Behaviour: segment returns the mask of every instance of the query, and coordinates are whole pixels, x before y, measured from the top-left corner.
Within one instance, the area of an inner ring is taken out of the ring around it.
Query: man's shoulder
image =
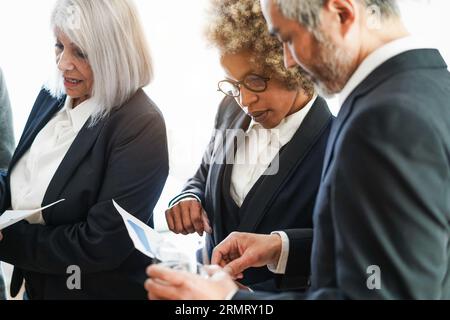
[[[403,102],[412,107],[419,105],[423,105],[424,101],[431,103],[444,100],[450,101],[450,73],[439,51],[431,49],[410,50],[387,61],[374,71],[363,83],[359,88],[361,92],[358,92],[361,99],[356,99],[355,104],[370,106],[374,104],[378,104],[382,101],[387,104],[390,100],[400,104]]]
[[[388,148],[388,144],[395,145],[398,150],[414,150],[419,142],[424,139],[435,144],[437,149],[443,144],[450,149],[450,140],[446,137],[450,137],[450,90],[442,87],[438,79],[427,78],[425,74],[417,71],[412,73],[406,72],[393,76],[368,92],[354,99],[350,115],[345,122],[342,141],[349,139],[362,139],[366,141],[378,142],[385,141],[383,148]],[[443,74],[440,80],[444,81],[447,76]],[[448,83],[450,89],[450,77]]]

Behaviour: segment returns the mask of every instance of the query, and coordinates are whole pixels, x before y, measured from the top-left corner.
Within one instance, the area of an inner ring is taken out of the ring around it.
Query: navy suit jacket
[[[194,194],[200,199],[212,225],[213,234],[207,236],[207,248],[210,255],[213,249],[233,231],[266,234],[285,229],[302,228],[301,271],[294,274],[281,277],[276,276],[265,267],[247,271],[244,275],[243,284],[262,290],[299,289],[308,287],[310,274],[310,258],[313,230],[312,215],[320,181],[325,150],[333,118],[324,99],[318,97],[302,124],[291,140],[280,153],[276,174],[262,176],[249,193],[240,209],[239,217],[233,217],[226,214],[223,209],[223,192],[229,190],[230,184],[224,184],[224,178],[227,170],[232,170],[232,165],[226,165],[226,158],[234,159],[235,142],[236,132],[226,130],[235,129],[247,130],[251,119],[245,114],[233,98],[226,97],[223,101],[218,111],[215,127],[216,131],[207,149],[202,163],[196,174],[187,183],[182,194],[175,199],[179,199],[184,195]]]
[[[437,50],[425,49],[408,51],[387,61],[370,74],[353,92],[346,100],[331,131],[324,168],[324,172],[314,215],[315,235],[312,257],[312,288],[308,296],[289,294],[274,296],[263,294],[249,295],[243,292],[236,295],[235,299],[254,298],[282,299],[303,298],[328,299],[450,299],[450,76],[445,62]],[[301,263],[301,247],[297,248],[298,231],[290,231],[291,249],[288,268],[295,270]]]
[[[0,259],[15,266],[11,287],[12,297],[17,294],[25,277],[28,296],[32,299],[146,299],[146,294],[143,286],[145,279],[145,269],[151,261],[135,250],[122,219],[112,205],[112,198],[136,217],[153,226],[153,209],[159,198],[168,175],[168,155],[165,124],[162,115],[155,105],[141,89],[124,105],[113,110],[109,117],[92,127],[85,125],[76,138],[54,176],[46,192],[42,205],[47,205],[61,199],[65,201],[43,212],[46,225],[31,225],[24,221],[3,230],[4,239],[0,243]],[[65,98],[55,100],[46,90],[42,90],[37,99],[9,168],[10,174],[18,161],[30,147],[39,132],[63,106]],[[11,207],[10,176],[6,174],[0,176],[0,208],[2,212]],[[69,266],[78,266],[81,271],[81,290],[70,290],[66,283],[72,273],[67,274]]]

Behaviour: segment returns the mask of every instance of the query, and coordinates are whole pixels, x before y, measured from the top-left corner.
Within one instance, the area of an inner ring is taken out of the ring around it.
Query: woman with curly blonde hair
[[[202,163],[196,174],[187,183],[183,192],[172,200],[166,213],[169,228],[175,233],[188,234],[196,232],[202,235],[205,230],[207,234],[206,249],[202,259],[205,263],[211,255],[213,248],[234,231],[265,234],[274,233],[274,245],[288,238],[282,230],[299,229],[304,230],[304,258],[295,269],[303,270],[303,278],[289,278],[290,270],[286,270],[283,254],[278,266],[250,270],[241,278],[243,284],[254,289],[273,291],[279,289],[304,289],[308,285],[310,257],[312,241],[312,213],[321,176],[323,158],[332,120],[332,116],[324,99],[318,97],[311,82],[300,67],[287,69],[284,64],[282,44],[269,34],[258,0],[211,0],[210,20],[206,33],[208,41],[219,50],[221,63],[225,72],[225,79],[218,83],[218,89],[226,95],[218,110],[214,133]]]

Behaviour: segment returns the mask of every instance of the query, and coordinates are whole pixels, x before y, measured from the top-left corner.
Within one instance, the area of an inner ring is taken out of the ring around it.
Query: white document
[[[0,230],[2,230],[35,214],[37,214],[65,200],[66,199],[62,199],[45,207],[39,209],[33,210],[9,210],[4,212],[0,217]]]
[[[135,248],[147,256],[151,258],[156,258],[158,253],[157,249],[164,241],[163,237],[158,233],[147,225],[126,211],[121,207],[113,200],[113,204],[116,209],[119,213],[123,219],[130,237],[134,244]]]
[[[130,237],[134,244],[136,249],[143,253],[145,255],[153,259],[157,259],[162,262],[175,261],[190,261],[188,256],[182,250],[178,249],[173,245],[165,240],[163,236],[153,229],[126,211],[113,200],[113,204],[116,209],[123,219]]]

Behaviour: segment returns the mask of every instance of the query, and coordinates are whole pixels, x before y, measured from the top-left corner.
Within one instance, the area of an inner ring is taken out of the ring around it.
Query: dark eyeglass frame
[[[243,86],[250,91],[256,93],[261,93],[267,90],[268,84],[268,83],[271,79],[271,78],[252,73],[246,75],[242,81],[235,81],[227,79],[218,82],[218,92],[221,92],[227,96],[237,98],[241,96],[241,86]],[[251,76],[256,77],[264,81],[264,85],[265,84],[263,89],[259,89],[257,90],[253,88],[251,88],[245,83],[249,76]],[[228,83],[234,86],[239,89],[238,91],[238,95],[233,95],[223,91],[221,88],[221,83]]]

